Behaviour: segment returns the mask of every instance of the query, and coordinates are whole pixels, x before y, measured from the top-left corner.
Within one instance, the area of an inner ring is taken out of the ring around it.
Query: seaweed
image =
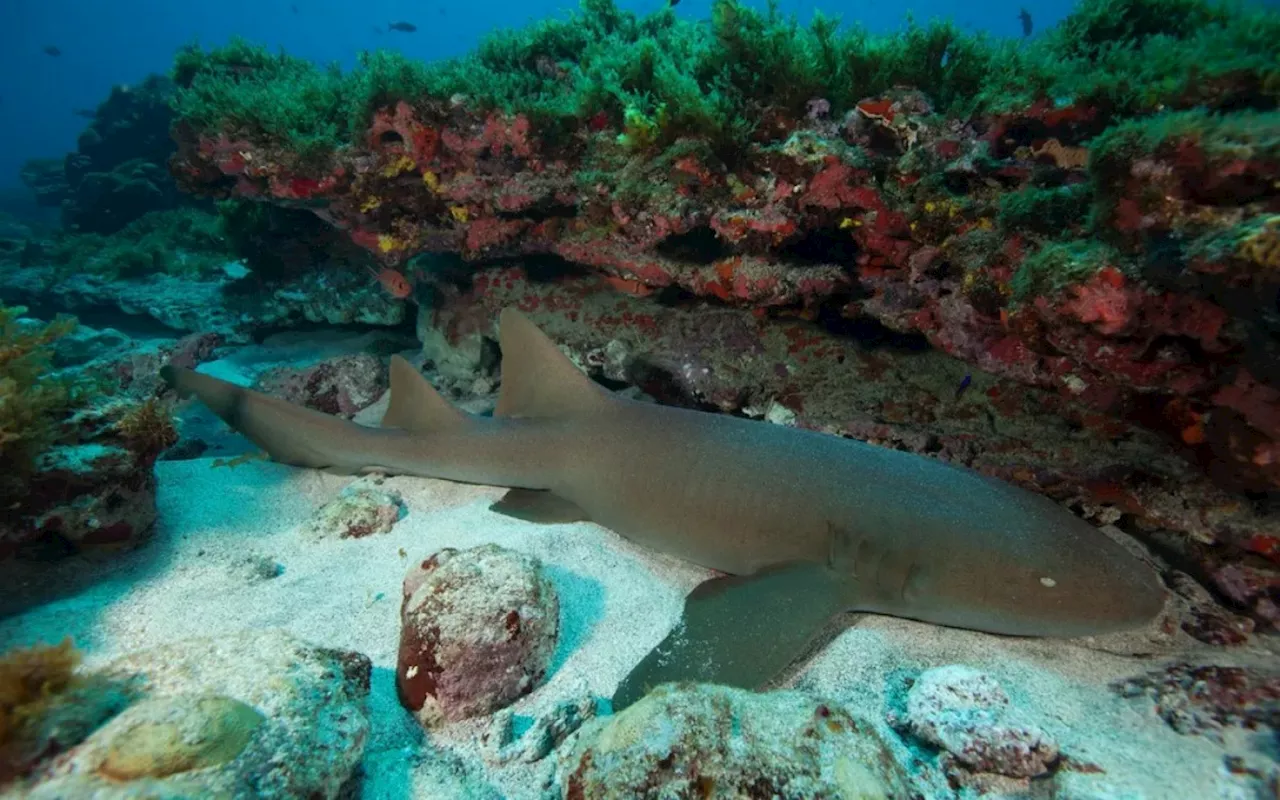
[[[220,216],[193,208],[151,212],[143,215],[115,233],[107,236],[90,233],[63,233],[47,247],[48,258],[57,274],[92,274],[111,280],[161,274],[201,277],[220,272],[225,264],[233,257]]]
[[[26,773],[41,760],[77,744],[104,721],[124,708],[136,690],[133,681],[109,679],[103,676],[78,674],[77,669],[82,657],[68,637],[60,644],[17,648],[0,655],[0,783],[8,782]]]
[[[25,308],[0,306],[0,508],[11,509],[22,495],[27,479],[34,472],[39,455],[56,442],[61,424],[67,413],[82,401],[86,388],[77,381],[50,373],[54,342],[74,330],[77,324],[74,318],[62,317],[43,326],[22,318]]]
[[[391,52],[365,53],[356,69],[346,74],[238,41],[213,51],[183,50],[174,67],[178,121],[208,134],[248,135],[285,147],[304,158],[320,158],[361,137],[374,111],[400,100],[442,108],[460,96],[474,109],[527,115],[542,136],[555,138],[601,113],[645,147],[667,147],[684,137],[703,137],[729,163],[757,136],[764,113],[800,121],[810,100],[823,97],[836,115],[899,86],[925,92],[939,113],[956,116],[1005,112],[1041,99],[1092,104],[1113,115],[1197,107],[1274,109],[1280,97],[1280,14],[1198,0],[1084,0],[1061,25],[1026,44],[964,32],[948,21],[910,22],[904,30],[884,36],[818,13],[807,26],[781,13],[773,1],[761,12],[734,0],[714,0],[709,26],[679,20],[668,8],[642,17],[619,9],[611,0],[588,0],[571,16],[493,34],[467,57],[423,65]],[[641,140],[634,137],[639,119],[654,123]]]

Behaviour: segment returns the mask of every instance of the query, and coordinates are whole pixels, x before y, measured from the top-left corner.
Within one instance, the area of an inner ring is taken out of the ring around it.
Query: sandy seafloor
[[[415,478],[389,478],[384,487],[400,491],[409,510],[390,533],[358,539],[315,541],[302,536],[297,528],[352,478],[261,462],[217,468],[207,459],[159,462],[159,521],[152,540],[141,549],[95,565],[66,561],[41,580],[76,587],[0,623],[0,649],[72,635],[92,667],[130,651],[186,638],[277,625],[312,643],[361,651],[372,659],[374,670],[369,709],[373,727],[364,762],[363,798],[542,797],[555,760],[495,767],[484,762],[480,739],[490,720],[466,721],[426,736],[396,701],[394,686],[401,581],[409,565],[442,547],[465,548],[491,542],[541,558],[561,596],[561,638],[548,681],[513,707],[519,719],[590,692],[605,697],[677,620],[684,594],[710,573],[642,549],[591,523],[543,526],[513,520],[487,510],[503,490]],[[1207,798],[1255,796],[1223,769],[1223,747],[1205,736],[1179,735],[1157,717],[1147,699],[1122,699],[1106,687],[1111,681],[1157,667],[1167,658],[1129,659],[1059,641],[1010,639],[863,614],[790,683],[881,721],[895,675],[959,662],[988,671],[1000,680],[1025,719],[1047,729],[1073,761],[1098,765],[1101,774],[1061,773],[1056,796],[1087,798]],[[256,555],[283,564],[283,575],[253,584],[244,577],[243,560]],[[1256,734],[1229,732],[1238,748]],[[488,785],[497,792],[474,793],[467,784]],[[1217,653],[1215,663],[1231,663],[1231,653]]]

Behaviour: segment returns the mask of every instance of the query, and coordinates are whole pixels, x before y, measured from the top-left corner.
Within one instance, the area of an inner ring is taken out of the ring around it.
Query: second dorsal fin
[[[516,309],[505,308],[500,315],[500,345],[502,353],[501,388],[494,416],[529,417],[551,417],[590,412],[602,408],[611,401],[611,394],[578,369],[538,327]]]
[[[459,427],[467,423],[466,413],[451,404],[405,359],[398,355],[393,355],[390,364],[390,401],[381,423],[383,427],[393,427],[416,432],[427,432]]]

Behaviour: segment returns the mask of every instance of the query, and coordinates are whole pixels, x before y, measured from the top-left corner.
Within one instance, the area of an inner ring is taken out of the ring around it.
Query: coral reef
[[[3,474],[0,496],[5,512],[0,527],[0,559],[20,554],[45,558],[78,552],[128,549],[146,540],[156,516],[154,462],[178,438],[166,402],[160,399],[158,385],[132,382],[129,367],[145,353],[115,349],[90,355],[58,344],[75,330],[73,318],[45,324],[20,316],[23,309],[0,307],[0,464]],[[123,344],[119,334],[106,340]],[[60,369],[52,369],[58,360],[67,363]]]
[[[1265,728],[1273,730],[1280,728],[1280,673],[1247,667],[1177,663],[1166,668],[1120,682],[1113,687],[1122,697],[1147,697],[1153,702],[1155,712],[1176,730],[1184,734],[1201,733],[1215,733],[1227,726],[1239,726],[1252,729]]]
[[[428,727],[496,711],[534,689],[547,674],[559,631],[559,604],[557,592],[536,559],[491,544],[461,552],[447,547],[416,565],[404,579],[401,613],[401,632],[395,682],[400,702]]]
[[[708,318],[727,306],[749,312],[727,351],[707,350],[664,369],[670,395],[732,411],[754,403],[795,413],[814,427],[885,441],[866,426],[812,411],[827,402],[816,386],[780,376],[716,376],[705,362],[767,351],[765,332],[790,330],[785,370],[806,359],[838,373],[850,338],[926,343],[1004,381],[982,385],[997,415],[1034,401],[1101,440],[1139,439],[1145,456],[1092,456],[1088,467],[1064,476],[1059,457],[1002,450],[1005,466],[959,456],[979,469],[1149,528],[1171,528],[1265,563],[1279,525],[1265,498],[1280,488],[1277,445],[1274,296],[1280,275],[1271,265],[1280,172],[1276,112],[1277,15],[1267,11],[1226,10],[1193,0],[1085,1],[1062,26],[1017,49],[933,23],[882,39],[819,19],[808,29],[720,0],[707,27],[689,25],[664,12],[640,19],[603,1],[588,3],[575,19],[499,35],[466,60],[427,67],[388,53],[371,55],[352,73],[327,72],[238,43],[220,51],[185,53],[178,62],[176,177],[188,191],[307,209],[339,229],[387,267],[405,271],[440,304],[512,302],[600,348],[665,333],[650,323],[677,308],[700,308]],[[519,293],[513,272],[453,267],[421,271],[414,255],[456,253],[466,262],[525,256],[533,287]],[[577,317],[586,285],[606,287],[631,311],[605,333]],[[1255,609],[1274,586],[1238,602]],[[419,330],[451,324],[433,316]]]
[[[43,205],[61,205],[64,225],[70,230],[104,235],[114,233],[148,212],[171,209],[183,201],[165,167],[175,145],[168,134],[172,119],[170,104],[173,86],[167,77],[152,75],[136,86],[115,86],[107,99],[100,104],[90,125],[80,135],[76,152],[66,155],[61,164],[46,158],[26,163],[21,176]]]
[[[128,701],[131,691],[127,681],[115,681],[76,672],[81,657],[69,638],[55,646],[39,645],[11,650],[0,656],[0,786],[28,773],[40,762],[79,744],[95,728],[123,708]]]

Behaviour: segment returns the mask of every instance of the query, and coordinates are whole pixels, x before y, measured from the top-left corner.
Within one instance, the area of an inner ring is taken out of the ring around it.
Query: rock
[[[357,480],[345,487],[335,499],[321,507],[303,527],[304,535],[312,539],[341,538],[360,538],[376,533],[387,533],[405,513],[405,507],[400,493],[379,488],[382,478],[368,477]]]
[[[250,554],[237,559],[228,566],[228,573],[250,585],[264,582],[278,577],[284,573],[285,569],[284,565],[271,558],[258,554]]]
[[[133,343],[130,337],[112,328],[96,329],[79,324],[74,330],[53,342],[54,358],[54,366],[61,367],[80,365],[95,359],[112,355],[124,348],[132,347]]]
[[[0,271],[0,289],[10,304],[26,304],[69,314],[86,311],[120,316],[117,326],[131,329],[147,326],[170,333],[214,332],[230,343],[249,343],[264,329],[275,331],[318,324],[390,327],[402,324],[405,317],[405,304],[386,295],[365,274],[337,264],[327,264],[278,284],[274,291],[233,291],[236,281],[224,275],[199,279],[163,274],[111,280],[91,274],[57,275],[45,266],[15,267]]]
[[[1057,744],[1041,728],[1013,721],[1008,696],[993,677],[962,664],[926,670],[915,682],[908,694],[905,720],[896,720],[918,738],[944,751],[943,766],[952,777],[963,784],[964,773],[989,773],[1016,778],[1032,778],[1046,774],[1054,767],[1059,755]]]
[[[180,642],[122,658],[99,673],[107,678],[141,682],[139,698],[73,749],[35,771],[22,796],[37,800],[68,797],[134,798],[177,797],[336,798],[359,765],[370,729],[364,704],[369,690],[371,663],[361,654],[310,646],[277,629]]]
[[[581,729],[572,748],[560,757],[559,778],[563,798],[708,797],[829,798],[903,798],[912,796],[910,780],[873,723],[798,692],[753,693],[726,686],[662,685],[617,716],[594,720]]]
[[[443,330],[436,326],[430,309],[419,310],[417,322],[417,333],[422,345],[422,353],[427,362],[434,367],[436,379],[443,388],[454,389],[464,394],[483,394],[490,390],[497,374],[499,355],[494,339],[485,334],[489,331],[481,322],[475,321],[475,328],[451,341]]]
[[[15,554],[49,557],[78,552],[111,552],[132,549],[148,539],[156,518],[156,481],[153,468],[156,453],[139,453],[113,443],[88,442],[54,446],[40,456],[21,506],[0,522],[0,558]]]
[[[364,353],[328,359],[301,369],[283,368],[270,371],[261,376],[258,388],[271,395],[330,414],[349,419],[364,408],[374,403],[386,391],[388,384],[388,367],[375,356]]]
[[[404,580],[396,690],[402,704],[428,727],[492,712],[528,693],[542,680],[548,670],[558,635],[559,607],[557,592],[536,559],[492,544],[466,550],[442,549],[411,570]]]
[[[547,713],[536,717],[529,728],[519,738],[515,736],[515,719],[511,709],[504,709],[498,712],[484,737],[486,756],[489,760],[498,763],[521,761],[528,763],[540,761],[552,752],[570,735],[576,731],[587,721],[596,717],[596,703],[593,697],[586,697],[573,701],[565,701],[557,704]]]
[[[1261,727],[1280,728],[1280,671],[1241,667],[1180,663],[1118,682],[1111,687],[1123,697],[1147,697],[1153,701],[1156,712],[1174,729],[1183,734],[1200,733],[1218,737],[1222,728],[1229,726],[1257,729]]]
[[[265,718],[252,706],[222,695],[190,696],[176,695],[140,701],[127,709],[100,730],[97,735],[104,753],[95,771],[113,780],[128,781],[149,778],[163,778],[194,770],[218,767],[238,757]]]

